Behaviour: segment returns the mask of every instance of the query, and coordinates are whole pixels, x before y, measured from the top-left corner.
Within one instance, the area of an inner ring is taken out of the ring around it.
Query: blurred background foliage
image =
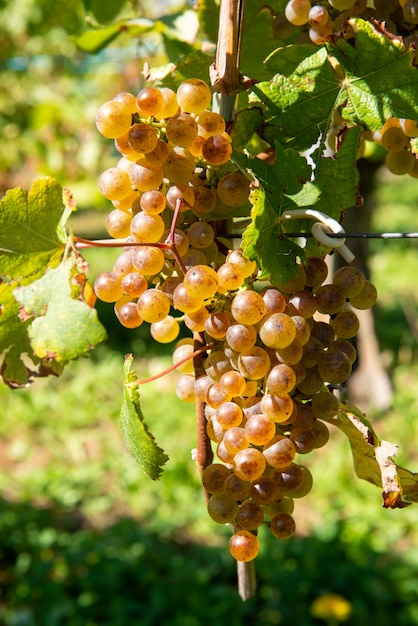
[[[100,305],[99,312],[111,339],[89,358],[70,364],[60,379],[37,381],[31,389],[15,391],[0,386],[0,624],[6,626],[122,626],[132,622],[145,626],[198,626],[215,623],[239,626],[246,620],[262,625],[293,623],[297,626],[338,623],[334,594],[342,595],[351,605],[348,625],[418,626],[418,508],[382,510],[379,489],[355,478],[348,442],[336,431],[326,448],[304,457],[316,480],[311,494],[296,504],[297,535],[288,542],[277,542],[263,532],[261,556],[257,559],[259,594],[244,605],[237,595],[235,565],[226,548],[229,529],[214,524],[207,516],[191,451],[195,444],[193,407],[182,406],[174,395],[175,373],[142,388],[143,410],[150,428],[171,458],[161,480],[155,484],[142,474],[123,446],[118,420],[121,397],[123,353],[137,354],[137,370],[142,378],[160,371],[170,363],[169,349],[150,343],[147,329],[127,332],[115,323],[110,305]],[[80,210],[74,222],[77,234],[103,235],[106,204],[97,191],[97,175],[116,158],[94,127],[96,108],[120,90],[136,92],[144,85],[143,62],[157,66],[201,46],[195,37],[196,17],[189,3],[156,1],[76,0],[1,0],[0,5],[0,194],[16,185],[28,188],[36,176],[51,175],[73,191]],[[380,437],[400,444],[398,462],[412,470],[418,466],[417,425],[418,260],[416,240],[371,242],[371,273],[381,295],[375,318],[384,362],[395,388],[391,409],[369,413]],[[418,192],[415,180],[396,179],[383,170],[377,172],[373,229],[377,231],[416,231]],[[110,266],[111,251],[87,250],[92,278]],[[91,41],[91,30],[114,41],[95,55],[76,46]],[[322,596],[328,599],[329,612],[321,617],[311,609],[314,601]],[[131,32],[115,32],[114,25],[131,19]]]

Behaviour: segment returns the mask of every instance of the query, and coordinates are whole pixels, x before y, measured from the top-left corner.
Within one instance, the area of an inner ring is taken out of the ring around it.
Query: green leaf
[[[259,277],[261,280],[269,278],[272,283],[276,285],[285,284],[297,274],[296,262],[298,257],[304,258],[304,251],[290,239],[280,236],[279,218],[273,209],[264,188],[260,187],[252,192],[251,199],[253,206],[251,213],[252,221],[243,234],[241,246],[247,258],[256,261],[261,273]]]
[[[91,12],[99,23],[104,23],[110,21],[115,18],[122,8],[126,0],[83,0],[83,3],[87,11]]]
[[[28,332],[32,348],[36,356],[40,359],[54,360],[59,363],[65,362],[86,354],[99,343],[106,339],[106,331],[98,320],[97,311],[84,301],[84,274],[80,272],[75,258],[69,257],[56,268],[50,269],[38,280],[25,287],[20,287],[14,291],[15,298],[22,306],[21,316],[34,318],[28,328]]]
[[[236,114],[234,120],[231,133],[232,143],[235,150],[240,150],[244,148],[250,140],[253,135],[262,124],[263,122],[263,117],[261,108],[257,107],[244,109]]]
[[[63,361],[72,353],[78,356],[86,352],[84,348],[80,353],[73,349],[74,343],[81,345],[73,331],[78,324],[86,322],[88,326],[79,332],[85,342],[93,336],[95,341],[104,340],[104,329],[96,322],[94,333],[89,328],[96,313],[84,300],[92,301],[85,277],[85,264],[77,254],[77,263],[71,256],[64,267],[59,265],[65,251],[65,223],[74,207],[72,196],[51,178],[36,180],[29,192],[19,188],[8,191],[0,204],[0,371],[3,381],[11,387],[27,386],[37,376],[57,375],[61,373]],[[21,295],[30,312],[24,314],[15,297],[15,292]],[[67,344],[57,350],[57,358],[53,357],[60,342]],[[37,317],[33,318],[31,307],[36,313]],[[53,333],[61,334],[58,340]],[[66,319],[64,324],[58,315]],[[76,267],[79,261],[81,268]],[[55,319],[54,306],[57,314]]]
[[[217,43],[219,20],[219,3],[216,3],[215,0],[200,0],[197,5],[199,23],[202,34],[210,41],[214,43]]]
[[[331,124],[334,111],[338,110],[350,125],[358,125],[373,130],[380,128],[388,117],[399,117],[418,119],[418,105],[416,99],[418,87],[418,71],[412,64],[413,51],[407,50],[400,41],[389,38],[370,23],[359,19],[354,19],[349,21],[354,31],[320,48],[308,44],[287,46],[274,51],[266,61],[268,68],[276,74],[271,82],[261,82],[253,88],[254,93],[266,106],[266,125],[264,138],[272,144],[276,139],[300,150],[306,150],[317,143],[323,132],[327,132]]]
[[[354,31],[356,40],[354,46],[352,41],[341,39],[330,45],[330,49],[345,71],[346,76],[343,82],[338,104],[343,104],[342,115],[354,123],[360,123],[366,128],[377,131],[389,117],[418,119],[418,105],[416,96],[418,89],[418,69],[413,65],[414,51],[406,49],[400,38],[390,38],[383,32],[369,22],[359,19],[351,19],[349,22]]]
[[[162,472],[162,466],[167,462],[168,457],[160,447],[156,444],[154,436],[150,433],[147,426],[144,421],[144,417],[141,410],[137,382],[136,372],[131,371],[133,360],[132,355],[128,355],[125,360],[124,369],[124,396],[120,416],[122,433],[128,449],[143,470],[151,479],[155,480],[159,478]]]
[[[116,24],[105,28],[92,30],[87,31],[76,37],[73,37],[74,44],[81,50],[90,54],[96,54],[105,48],[117,38],[126,28],[124,24]]]
[[[209,84],[209,69],[214,60],[212,56],[207,55],[200,51],[195,51],[190,54],[185,56],[177,61],[176,64],[170,63],[161,67],[153,68],[148,78],[152,80],[160,81],[161,85],[171,88],[176,90],[180,83],[189,78],[197,76]]]
[[[336,426],[348,437],[352,451],[355,470],[359,477],[375,485],[383,488],[383,507],[388,508],[402,508],[413,502],[418,502],[418,475],[398,466],[393,460],[399,446],[385,441],[380,441],[370,424],[362,413],[355,408],[343,406],[336,416],[326,421]]]
[[[13,189],[7,192],[0,204],[0,276],[3,280],[8,276],[20,281],[27,281],[32,280],[43,273],[46,267],[57,263],[63,252],[65,239],[62,228],[62,219],[68,215],[63,202],[63,191],[58,182],[51,178],[37,179],[28,192],[20,188]]]

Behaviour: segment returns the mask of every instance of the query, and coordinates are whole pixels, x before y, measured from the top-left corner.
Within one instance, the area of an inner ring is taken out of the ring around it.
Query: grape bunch
[[[379,130],[373,133],[365,131],[364,135],[366,140],[373,141],[384,148],[387,153],[385,160],[386,167],[392,173],[396,175],[402,175],[407,174],[414,178],[418,178],[418,161],[416,157],[416,153],[417,147],[414,142],[418,136],[418,129],[417,122],[409,119],[389,118]]]
[[[128,328],[138,328],[144,321],[151,324],[151,333],[155,340],[165,343],[174,340],[179,332],[179,322],[169,314],[171,306],[186,314],[195,314],[203,305],[203,299],[190,297],[185,290],[183,275],[195,265],[205,267],[218,260],[219,253],[214,230],[206,218],[211,215],[228,216],[247,201],[250,191],[250,180],[229,161],[232,153],[231,139],[222,116],[208,109],[212,91],[201,79],[189,79],[180,84],[176,92],[168,88],[146,87],[135,96],[123,91],[101,106],[97,113],[96,125],[102,135],[113,140],[121,156],[116,166],[103,171],[99,180],[100,192],[114,205],[107,217],[106,227],[110,237],[123,240],[126,245],[111,270],[100,275],[93,286],[97,297],[106,302],[113,302],[116,315],[121,324]]]
[[[254,559],[259,551],[258,528],[267,525],[275,538],[286,539],[296,532],[293,516],[294,500],[308,494],[312,486],[312,473],[296,458],[324,445],[330,436],[325,421],[332,418],[339,411],[339,401],[335,392],[350,376],[357,352],[351,342],[359,328],[359,320],[354,310],[372,307],[377,297],[375,286],[354,266],[344,266],[335,272],[332,282],[326,284],[328,269],[324,259],[310,258],[306,265],[298,265],[298,277],[286,285],[267,285],[259,291],[255,290],[256,268],[237,250],[232,252],[217,272],[199,269],[184,278],[185,291],[203,300],[207,295],[206,285],[211,283],[210,294],[215,289],[216,275],[221,286],[205,320],[199,326],[208,349],[203,363],[204,373],[195,380],[193,364],[185,364],[177,385],[177,395],[185,402],[203,402],[206,421],[206,431],[218,458],[202,471],[202,484],[208,494],[208,513],[215,522],[234,526],[228,549],[236,560],[246,562]],[[183,339],[176,346],[173,357],[174,363],[193,353],[193,340]],[[243,269],[248,281],[238,288],[238,282],[225,288],[222,277],[225,267],[238,276]]]
[[[258,266],[216,232],[218,221],[231,215],[249,199],[251,180],[231,163],[231,142],[223,118],[208,109],[212,91],[201,79],[190,79],[181,84],[176,93],[168,88],[145,87],[137,96],[123,92],[99,108],[96,126],[104,136],[113,139],[121,157],[116,167],[103,171],[99,181],[100,192],[114,205],[107,218],[107,232],[123,247],[111,270],[102,274],[95,280],[94,291],[101,300],[114,303],[115,315],[124,326],[132,329],[149,322],[152,337],[161,344],[176,341],[182,323],[191,334],[175,343],[172,361],[180,373],[175,392],[182,401],[196,403],[203,410],[208,446],[216,449],[216,462],[205,461],[201,480],[208,497],[208,513],[215,522],[234,526],[229,546],[233,558],[243,562],[254,560],[259,550],[258,528],[266,525],[275,537],[285,540],[295,533],[294,500],[308,494],[312,486],[312,475],[298,457],[326,444],[329,434],[326,422],[340,410],[336,391],[349,377],[357,354],[352,342],[360,325],[355,310],[372,307],[377,297],[375,287],[354,266],[343,266],[327,284],[328,268],[323,258],[315,257],[297,265],[297,276],[286,284],[278,285],[258,281]]]
[[[366,0],[330,0],[326,2],[312,2],[308,0],[288,0],[282,19],[277,19],[277,36],[285,38],[291,36],[298,27],[304,29],[310,41],[318,45],[325,43],[330,36],[341,31],[346,20],[351,17],[360,17],[364,19],[391,20],[406,22],[405,28],[411,32],[418,22],[418,0],[374,0],[374,7]]]

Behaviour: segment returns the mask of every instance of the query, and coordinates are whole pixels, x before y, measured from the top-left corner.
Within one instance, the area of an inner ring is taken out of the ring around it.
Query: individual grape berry
[[[225,430],[231,428],[238,426],[241,424],[243,417],[242,409],[234,402],[229,401],[224,403],[219,406],[216,412],[216,416],[219,423]]]
[[[295,524],[294,520],[291,515],[285,513],[281,513],[273,517],[270,522],[269,527],[272,533],[276,538],[284,540],[290,538],[295,532]]]
[[[329,347],[329,350],[333,350],[345,353],[348,358],[353,365],[356,360],[357,356],[357,352],[355,347],[352,343],[345,339],[337,339],[333,341]]]
[[[280,313],[284,312],[287,303],[286,299],[282,293],[278,289],[270,287],[266,287],[261,293],[266,306],[265,316],[268,316],[274,313]]]
[[[204,300],[211,297],[216,293],[218,286],[218,279],[216,271],[211,267],[204,265],[197,265],[188,270],[184,277],[184,286],[187,292],[191,297]]]
[[[212,97],[212,93],[210,87],[203,81],[197,78],[190,78],[181,83],[177,90],[177,101],[183,112],[192,113],[199,113],[207,109],[210,104]]]
[[[309,13],[311,9],[311,4],[309,0],[290,0],[287,4],[285,8],[285,16],[288,21],[294,25],[299,26],[303,25],[307,23],[309,19]]]
[[[256,446],[262,446],[268,443],[274,436],[276,432],[276,426],[274,422],[266,417],[262,414],[257,414],[247,419],[244,429],[246,436],[250,443]]]
[[[273,421],[280,424],[285,422],[292,416],[294,409],[294,404],[292,398],[286,394],[280,396],[270,393],[263,394],[261,401],[261,410],[264,415]]]
[[[334,315],[344,307],[346,300],[343,290],[338,285],[332,284],[327,284],[320,287],[316,293],[317,308],[318,312],[325,314]]]
[[[194,312],[184,315],[184,322],[186,327],[193,332],[203,332],[205,329],[205,323],[207,318],[210,314],[206,307],[202,307],[202,308]]]
[[[175,391],[177,396],[181,401],[190,403],[195,402],[194,387],[194,379],[192,376],[184,374],[177,380]]]
[[[260,505],[265,505],[277,501],[280,496],[280,493],[276,482],[272,476],[264,475],[251,483],[250,495],[253,502]]]
[[[206,374],[210,376],[214,380],[219,381],[221,377],[224,373],[233,370],[229,359],[222,350],[213,350],[209,355],[204,361],[204,366]]]
[[[137,328],[142,324],[143,320],[139,314],[136,303],[134,302],[126,302],[119,307],[115,307],[115,313],[118,320],[121,324],[123,326],[130,329]]]
[[[249,496],[250,492],[251,483],[247,481],[244,481],[237,476],[232,472],[226,477],[224,484],[224,490],[226,494],[234,500],[241,501],[245,499]]]
[[[392,126],[382,131],[381,136],[381,144],[387,151],[392,152],[397,152],[404,149],[408,147],[409,143],[409,139],[400,127]]]
[[[241,352],[245,352],[251,349],[255,345],[257,338],[257,332],[254,326],[241,324],[233,324],[226,330],[226,340],[228,344],[234,351]]]
[[[137,105],[140,115],[145,118],[150,117],[158,117],[162,111],[165,105],[165,101],[160,89],[153,87],[145,87],[137,95]]]
[[[173,357],[172,355],[173,363],[175,364],[187,359],[187,360],[176,368],[178,372],[185,374],[194,375],[194,368],[192,354],[193,356],[194,349],[193,340],[186,339],[187,343],[178,342],[173,352]]]
[[[220,384],[233,396],[240,396],[245,390],[246,386],[246,382],[244,377],[239,372],[235,371],[230,371],[223,374],[220,380]]]
[[[285,348],[293,342],[296,336],[296,328],[292,321],[291,317],[284,313],[274,313],[264,319],[260,328],[259,333],[260,338],[266,347],[278,350]]]
[[[234,456],[240,451],[248,448],[250,444],[249,440],[246,436],[245,431],[242,427],[236,426],[227,429],[223,436],[223,443],[228,452]]]
[[[216,192],[212,187],[202,186],[194,186],[193,188],[195,199],[192,207],[193,213],[199,217],[203,215],[206,215],[214,210],[216,206],[217,199]]]
[[[192,187],[186,184],[178,183],[178,184],[170,186],[166,193],[166,201],[169,207],[173,210],[177,208],[177,204],[180,199],[183,202],[180,205],[180,212],[184,212],[188,210],[193,207],[195,200],[195,195]]]
[[[199,134],[205,139],[212,135],[217,134],[222,134],[226,129],[226,124],[224,118],[219,114],[215,112],[205,110],[197,116],[197,121],[199,130]]]
[[[323,381],[325,381],[331,384],[340,384],[348,379],[352,370],[352,365],[349,359],[345,353],[328,350],[322,354],[318,364],[318,372]]]
[[[289,366],[285,364],[280,364],[273,367],[268,374],[266,381],[266,387],[272,394],[282,395],[290,393],[296,387],[296,376],[294,370]]]
[[[264,521],[264,513],[262,507],[257,504],[253,502],[245,502],[240,505],[237,513],[236,522],[240,529],[249,530],[254,530],[258,528]]]
[[[416,160],[414,155],[407,149],[404,149],[397,152],[388,152],[385,161],[386,166],[391,173],[395,175],[402,175],[407,174],[412,171]]]
[[[284,467],[279,468],[274,472],[273,477],[281,493],[288,493],[293,496],[293,492],[297,490],[302,484],[304,480],[304,473],[301,466],[291,462],[291,463]]]
[[[325,380],[319,370],[318,366],[314,366],[310,368],[306,368],[305,373],[304,379],[299,383],[297,388],[298,392],[308,398],[319,391],[322,387],[324,380]]]
[[[299,486],[292,489],[291,494],[292,499],[295,498],[302,498],[309,494],[312,488],[313,484],[313,479],[312,475],[310,471],[307,467],[301,465],[298,466],[302,473],[302,480]],[[326,424],[321,423],[324,427],[328,430],[325,425]],[[321,446],[315,446],[316,448]]]
[[[153,127],[144,123],[135,123],[130,129],[128,133],[128,143],[133,150],[139,153],[148,153],[155,149],[158,141],[158,135]]]
[[[313,424],[312,431],[315,437],[315,448],[320,448],[324,446],[328,442],[330,435],[328,427],[324,423],[317,419]]]
[[[103,171],[99,178],[99,190],[104,197],[110,200],[120,200],[132,192],[132,186],[130,178],[128,174],[118,168],[110,168]]]
[[[338,399],[335,395],[324,389],[320,391],[312,397],[312,409],[314,413],[316,418],[321,419],[330,419],[336,415],[340,408],[340,404]]]
[[[355,296],[350,298],[350,304],[355,308],[361,310],[367,309],[372,307],[375,303],[377,299],[377,291],[375,286],[369,281],[365,279],[364,285],[361,291]]]
[[[106,138],[113,138],[121,137],[129,131],[132,121],[132,115],[130,110],[126,107],[124,103],[116,100],[112,100],[104,103],[99,109],[96,116],[96,125],[99,132]]]
[[[164,103],[162,109],[158,110],[158,114],[154,114],[157,120],[166,119],[172,117],[180,112],[179,106],[175,92],[169,88],[163,87],[159,89],[159,90],[163,98]]]
[[[352,338],[357,335],[359,328],[360,324],[358,318],[354,312],[350,310],[341,310],[330,322],[330,326],[334,329],[336,336],[341,338],[348,339]]]
[[[234,459],[235,453],[236,452],[231,452],[226,448],[224,438],[219,442],[219,443],[216,449],[216,453],[219,460],[226,464],[231,465],[232,465]]]
[[[244,274],[242,270],[235,264],[230,262],[226,262],[217,269],[219,285],[226,290],[234,290],[239,288],[242,284],[244,280]]]
[[[225,524],[233,522],[236,518],[239,506],[236,501],[235,501],[225,494],[221,493],[217,493],[212,495],[209,499],[207,507],[210,517],[217,523]]]
[[[263,473],[266,467],[266,461],[261,451],[256,448],[249,447],[238,452],[235,456],[233,462],[233,470],[236,475],[243,480],[248,481],[253,481],[260,477]]]
[[[232,146],[230,141],[223,135],[212,135],[206,140],[202,146],[202,156],[209,164],[218,166],[228,162],[232,155]]]
[[[138,311],[144,321],[151,323],[160,322],[166,318],[170,310],[170,302],[167,296],[163,292],[156,289],[147,289],[139,298],[137,303]]]
[[[310,292],[306,290],[300,290],[295,292],[290,296],[289,301],[289,312],[294,310],[294,314],[298,315],[306,319],[310,318],[315,314],[317,307],[316,299],[314,295]]]
[[[309,11],[308,17],[310,25],[323,25],[328,22],[329,16],[328,10],[324,7],[320,5],[313,5]]]
[[[132,165],[129,173],[129,177],[132,184],[137,190],[144,192],[154,190],[159,188],[163,181],[164,175],[160,165],[151,163],[144,159],[140,159]]]
[[[237,561],[244,562],[252,561],[258,555],[260,548],[260,544],[258,539],[254,534],[249,531],[243,530],[239,530],[232,535],[229,542],[229,549],[231,554]]]
[[[101,300],[108,303],[115,302],[120,299],[123,295],[121,284],[121,277],[113,272],[104,272],[97,277],[94,283],[94,291],[97,297]]]
[[[210,315],[207,319],[205,323],[205,330],[208,335],[212,338],[218,340],[225,338],[226,333],[228,328],[231,324],[230,317],[226,313],[222,312],[218,312]]]
[[[163,252],[161,249],[151,246],[136,246],[132,253],[132,259],[135,270],[140,274],[147,276],[153,276],[161,272],[165,263],[165,257]]]
[[[333,279],[333,283],[340,287],[347,299],[357,295],[363,289],[365,278],[363,272],[354,266],[344,266],[336,270]]]
[[[265,377],[270,367],[270,358],[266,350],[258,346],[254,346],[246,351],[241,353],[238,358],[238,368],[240,373],[248,380],[259,380]]]
[[[130,225],[130,231],[136,242],[145,243],[154,243],[159,241],[163,234],[165,227],[163,219],[160,215],[153,215],[142,211],[133,216]]]
[[[351,8],[354,4],[356,0],[328,0],[331,5],[331,6],[340,11],[344,11]]]
[[[215,235],[214,229],[211,225],[206,222],[202,221],[196,221],[189,226],[187,233],[190,244],[193,248],[202,249],[208,248],[210,244],[214,241]]]
[[[310,28],[308,32],[309,37],[314,44],[318,45],[322,45],[327,42],[328,38],[333,34],[333,29],[332,25],[327,23],[323,25],[315,25]]]
[[[287,437],[283,435],[277,435],[269,441],[263,448],[263,455],[269,465],[275,468],[285,468],[293,462],[296,452],[294,443]]]
[[[211,494],[219,494],[224,492],[224,485],[226,478],[230,475],[230,471],[225,465],[217,463],[212,463],[203,470],[201,478],[203,487]]]
[[[123,103],[124,107],[133,115],[139,112],[138,111],[136,97],[132,94],[128,92],[120,92],[113,97],[112,101],[117,101]]]
[[[291,430],[289,437],[293,442],[295,446],[296,452],[299,454],[306,454],[310,452],[314,449],[315,445],[315,437],[312,431],[306,429],[301,427],[298,427]]]
[[[218,196],[223,203],[228,206],[235,207],[242,205],[248,198],[250,194],[250,188],[248,179],[241,172],[230,172],[223,176],[218,182],[217,191]]]
[[[148,284],[144,276],[136,272],[131,272],[125,275],[124,275],[121,281],[121,286],[124,294],[129,296],[133,298],[138,298],[148,288]]]
[[[198,125],[192,116],[187,113],[180,113],[180,114],[169,119],[166,126],[166,133],[168,141],[174,145],[185,147],[189,146],[195,139],[198,133]]]
[[[128,212],[122,211],[118,209],[115,209],[109,213],[106,220],[106,230],[110,236],[116,239],[124,239],[130,235],[130,224],[132,217]]]
[[[169,315],[161,321],[156,323],[152,323],[150,327],[151,336],[159,343],[169,343],[177,338],[180,331],[180,327],[178,321],[174,318]]]
[[[239,323],[246,325],[253,325],[260,321],[265,313],[266,306],[261,295],[255,291],[247,290],[236,294],[231,303],[231,312],[235,320]]]
[[[175,146],[169,149],[167,158],[162,165],[162,169],[165,177],[173,183],[176,184],[180,183],[187,184],[189,181],[194,171],[196,163],[195,164],[195,159],[191,153],[186,148],[179,146]]]
[[[305,266],[306,282],[306,286],[311,287],[316,287],[322,285],[326,279],[328,274],[328,267],[325,261],[318,257],[311,257],[307,259],[307,263]]]

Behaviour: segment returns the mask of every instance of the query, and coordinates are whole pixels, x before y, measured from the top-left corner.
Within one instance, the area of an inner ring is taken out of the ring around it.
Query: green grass
[[[353,613],[347,624],[390,626],[395,616],[398,626],[418,626],[418,595],[415,582],[418,570],[417,506],[393,510],[382,509],[380,489],[356,478],[348,442],[340,432],[333,432],[328,446],[303,458],[314,474],[314,490],[296,505],[297,536],[288,542],[276,542],[262,531],[262,553],[257,560],[259,595],[244,605],[236,594],[235,566],[225,547],[230,530],[209,521],[191,453],[195,445],[194,406],[181,404],[174,394],[175,373],[140,388],[142,408],[149,428],[170,458],[160,481],[149,481],[127,452],[117,423],[122,397],[123,354],[132,350],[137,355],[136,368],[141,379],[170,365],[170,345],[160,353],[150,346],[147,328],[137,333],[121,331],[108,305],[102,305],[99,312],[113,340],[96,350],[92,358],[71,363],[59,379],[39,380],[29,389],[14,391],[0,386],[0,435],[0,624],[7,626],[123,626],[133,621],[142,626],[198,626],[215,623],[239,625],[246,619],[263,625],[292,623],[298,626],[314,626],[323,622],[312,617],[309,607],[315,598],[326,593],[340,593],[352,603]],[[418,466],[417,383],[418,379],[417,340],[413,326],[416,316],[418,258],[415,239],[394,242],[373,241],[371,267],[380,295],[377,311],[377,329],[394,385],[394,404],[385,414],[368,415],[381,438],[400,444],[397,461],[413,470]],[[416,230],[414,211],[417,196],[416,183],[393,178],[380,181],[374,231]],[[109,267],[109,253],[90,251],[87,255],[92,267],[92,276]]]

